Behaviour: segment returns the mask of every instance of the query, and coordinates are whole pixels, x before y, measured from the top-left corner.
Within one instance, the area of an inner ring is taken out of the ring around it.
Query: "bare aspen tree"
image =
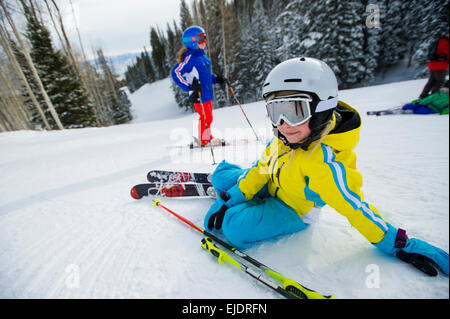
[[[53,14],[47,0],[44,0],[45,3],[51,20],[52,21],[53,27],[57,35],[63,49],[66,56],[69,56],[69,54],[62,38],[60,32],[57,27]]]
[[[105,79],[103,80],[97,75],[98,80],[97,83],[97,88],[99,91],[102,98],[103,104],[103,105],[106,111],[108,124],[112,124],[112,110],[109,103],[108,98],[106,95],[106,90],[101,86],[105,85],[105,81],[106,82],[106,86],[110,86],[109,85],[107,78],[106,73],[105,71]],[[104,64],[102,61],[100,66],[98,61],[102,59],[101,56],[105,57],[104,56],[101,50],[97,50],[96,55],[97,53],[96,66],[96,70],[104,69],[103,68]],[[100,57],[99,52],[101,52],[101,55]]]
[[[222,22],[221,20],[222,42],[223,49],[222,47],[223,56],[224,76],[226,78],[228,78],[227,56],[226,51],[227,53],[226,46],[225,27],[225,15],[224,0],[220,0],[221,2],[221,16]],[[229,101],[229,93],[226,87],[225,91],[226,95],[226,100]],[[228,86],[227,82],[225,85]]]
[[[10,103],[9,105],[11,110],[17,115],[17,119],[20,121],[22,128],[32,128],[29,122],[30,114],[26,109],[23,104],[19,99],[17,94],[16,94],[14,86],[10,79],[6,76],[7,72],[1,65],[0,67],[0,78],[4,85],[4,90],[3,94],[9,99]]]
[[[34,64],[29,53],[26,48],[24,43],[3,1],[4,0],[0,0],[0,5],[2,8],[5,16],[9,24],[10,25],[17,40],[21,51],[23,53],[35,79],[40,91],[49,110],[58,128],[62,130],[64,128],[54,107],[45,89]]]
[[[68,0],[71,6],[72,12],[74,18],[74,22],[78,37],[80,47],[83,58],[85,65],[86,74],[88,86],[89,91],[93,98],[94,99],[95,107],[99,123],[100,124],[107,124],[107,117],[105,113],[104,107],[102,107],[102,100],[98,91],[96,88],[96,80],[92,72],[92,70],[87,59],[84,48],[79,29],[74,8],[73,5],[72,0]]]
[[[11,64],[15,72],[19,79],[25,87],[27,93],[42,119],[45,129],[52,130],[39,103],[29,84],[19,63],[11,48],[10,44],[10,40],[4,27],[0,23],[0,43],[4,49],[5,53],[6,53]]]
[[[1,116],[0,119],[0,132],[5,132],[7,131],[6,127],[5,127],[3,122],[2,121]]]
[[[9,131],[16,130],[15,126],[12,122],[11,124],[10,116],[6,111],[6,104],[7,102],[1,93],[0,96],[0,120],[3,127],[5,131]]]
[[[14,88],[10,80],[6,75],[5,69],[0,65],[0,82],[4,84],[0,86],[0,94],[2,95],[7,112],[12,120],[15,124],[16,129],[26,129],[30,128],[28,117],[28,115],[23,109],[22,104],[18,101],[17,97],[14,93]]]
[[[81,81],[81,72],[77,61],[74,56],[72,48],[69,40],[68,39],[65,29],[62,18],[59,8],[55,2],[54,0],[51,0],[57,12],[60,27],[63,37],[64,38],[68,53],[73,65],[75,68],[80,79]],[[43,0],[46,2],[47,4],[47,0]]]
[[[6,87],[6,83],[5,83],[3,78],[3,74],[0,70],[0,83],[3,85],[0,85],[0,94],[2,103],[2,114],[8,122],[10,126],[11,130],[15,130],[24,129],[24,127],[20,120],[19,115],[12,102]]]
[[[41,25],[43,22],[42,16],[41,13],[38,19],[37,12],[37,11],[34,4],[32,0],[28,0],[31,9],[31,13],[32,13],[35,20],[36,21],[38,21]],[[23,7],[25,5],[24,0],[18,0],[22,3]]]
[[[110,90],[114,97],[117,101],[119,100],[116,89],[115,88],[114,81],[114,77],[109,67],[105,58],[102,50],[98,50],[97,53],[100,59],[102,66],[102,68],[105,73],[106,80]]]
[[[67,49],[68,54],[71,61],[75,69],[79,79],[83,87],[88,94],[89,100],[93,102],[95,106],[94,109],[96,113],[96,118],[97,126],[99,123],[99,117],[96,100],[94,97],[94,94],[90,88],[81,70],[77,60],[73,52],[72,47],[66,33],[61,13],[58,6],[54,0],[51,1],[57,12],[60,27]],[[51,13],[47,0],[44,0],[48,9]],[[76,26],[76,27],[78,31],[78,27]]]
[[[110,115],[110,109],[108,104],[104,95],[104,90],[101,89],[101,83],[100,85],[101,80],[97,73],[96,69],[92,66],[87,63],[86,65],[86,69],[88,73],[90,81],[90,84],[93,90],[96,97],[97,103],[97,107],[99,108],[103,125],[107,125],[111,124]]]

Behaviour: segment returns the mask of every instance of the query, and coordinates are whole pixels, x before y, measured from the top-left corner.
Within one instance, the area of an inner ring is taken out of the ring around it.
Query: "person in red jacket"
[[[447,72],[449,65],[449,32],[447,31],[438,41],[434,55],[430,62],[428,64],[428,68],[430,71],[430,75],[428,80],[421,93],[419,98],[422,99],[428,96],[431,89],[431,94],[438,92],[444,83]]]

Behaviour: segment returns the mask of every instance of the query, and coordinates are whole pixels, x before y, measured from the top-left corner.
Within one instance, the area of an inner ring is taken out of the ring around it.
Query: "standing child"
[[[199,126],[198,138],[202,146],[206,146],[210,141],[212,145],[218,145],[222,142],[211,135],[211,124],[213,120],[212,108],[213,90],[212,85],[217,83],[222,84],[226,80],[222,77],[212,74],[211,67],[211,60],[206,56],[204,51],[207,43],[205,30],[198,26],[191,26],[183,32],[182,40],[184,47],[179,51],[178,62],[173,68],[171,74],[173,79],[178,86],[185,91],[189,92],[189,101],[193,104],[196,111],[199,115],[198,128]]]
[[[428,64],[428,68],[430,71],[429,78],[421,93],[419,98],[422,99],[428,96],[431,90],[431,94],[438,92],[442,86],[445,80],[445,76],[446,76],[448,72],[449,62],[449,33],[447,28],[446,33],[441,36],[438,40],[435,47],[433,45],[429,48],[434,51],[430,53],[430,61]]]
[[[267,146],[259,161],[247,170],[224,161],[219,164],[212,176],[213,185],[220,196],[205,215],[204,225],[207,230],[221,229],[228,241],[238,248],[245,249],[259,241],[300,231],[306,228],[316,211],[313,207],[328,205],[347,218],[350,224],[362,234],[374,246],[407,262],[430,275],[437,275],[435,264],[447,275],[449,274],[449,255],[444,251],[419,239],[409,238],[404,230],[393,226],[383,218],[374,206],[366,202],[362,190],[362,175],[356,170],[356,156],[353,150],[358,143],[361,120],[356,110],[338,100],[338,88],[335,74],[325,62],[311,58],[294,58],[279,64],[267,76],[263,89],[267,112],[273,127],[275,137]]]

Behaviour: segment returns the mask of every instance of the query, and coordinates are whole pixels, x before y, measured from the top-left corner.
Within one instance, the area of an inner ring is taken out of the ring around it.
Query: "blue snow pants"
[[[279,199],[271,196],[266,185],[249,201],[234,206],[228,209],[225,214],[222,226],[222,231],[227,240],[235,247],[239,249],[245,249],[250,247],[257,242],[263,240],[279,236],[291,234],[305,229],[307,226],[294,210]],[[246,171],[238,166],[222,160],[212,175],[212,183],[218,195],[229,189],[236,184],[239,177]],[[205,216],[205,229],[208,222],[209,216]]]
[[[405,105],[401,108],[404,110],[413,110],[413,113],[416,114],[431,114],[438,113],[424,105],[418,104],[410,103]]]

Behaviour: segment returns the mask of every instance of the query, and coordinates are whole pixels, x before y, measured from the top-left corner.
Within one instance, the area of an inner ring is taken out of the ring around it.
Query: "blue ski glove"
[[[214,204],[209,209],[205,217],[204,223],[204,227],[210,231],[214,229],[221,229],[225,213],[229,208],[240,203],[245,202],[245,197],[237,185],[235,185],[227,191],[223,192],[216,200]]]
[[[194,103],[192,104],[200,103],[200,97],[199,92],[203,91],[202,90],[202,86],[198,79],[196,78],[194,78],[191,85],[190,86],[189,98],[189,102]]]
[[[398,229],[389,224],[388,225],[389,228],[384,237],[380,242],[373,245],[376,247],[389,254],[396,256],[403,261],[411,264],[428,275],[435,277],[438,273],[435,267],[439,267],[448,277],[449,273],[449,254],[441,249],[421,240],[413,238],[408,238],[405,231],[402,229]]]

